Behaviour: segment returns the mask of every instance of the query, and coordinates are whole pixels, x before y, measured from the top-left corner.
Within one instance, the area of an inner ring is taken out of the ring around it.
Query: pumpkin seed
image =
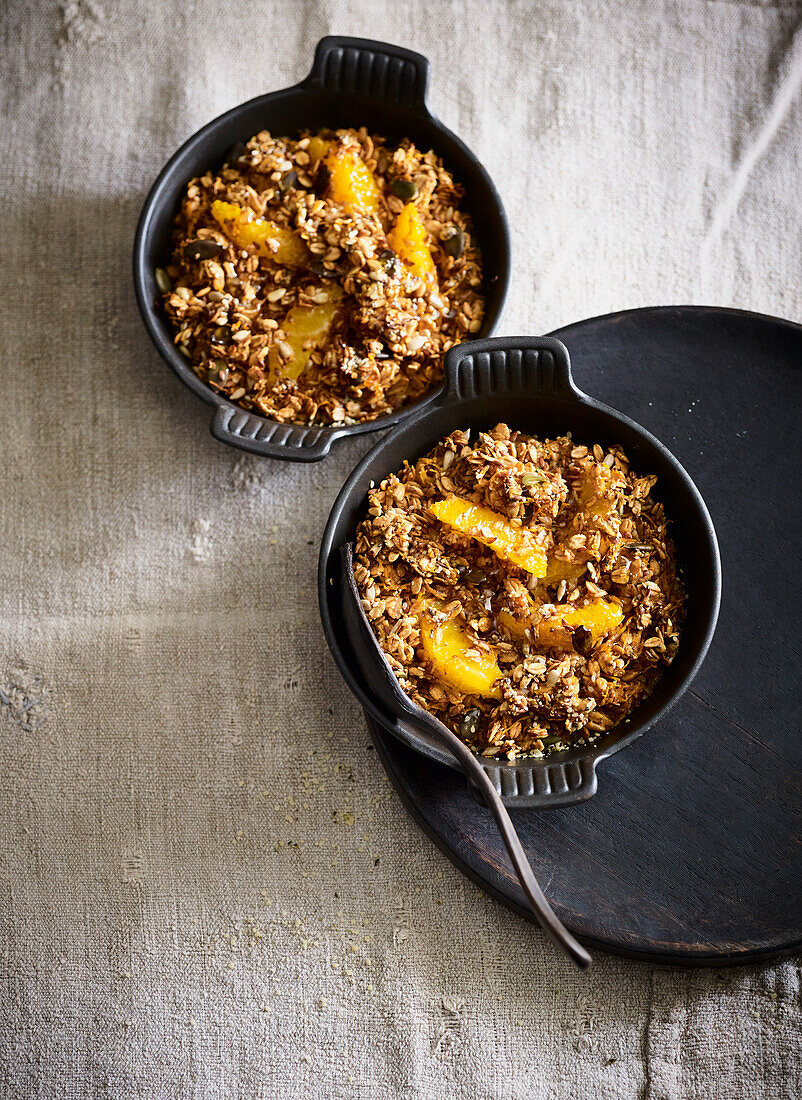
[[[318,166],[314,182],[314,189],[317,194],[322,194],[328,186],[331,174],[327,165],[321,161]]]
[[[456,259],[462,255],[465,245],[465,236],[464,232],[461,228],[457,228],[449,237],[442,241],[442,245],[445,252],[450,256]]]
[[[478,731],[481,714],[478,708],[472,708],[466,712],[462,716],[459,723],[460,735],[465,739],[474,737]]]
[[[242,142],[237,142],[229,151],[226,158],[226,164],[234,164],[249,152],[248,146]]]
[[[418,194],[418,188],[414,181],[402,179],[396,179],[391,182],[390,189],[393,195],[405,202],[409,202],[415,199]]]
[[[212,360],[207,373],[207,381],[211,382],[224,383],[228,378],[228,369],[224,360],[218,358]]]
[[[392,249],[384,248],[377,253],[377,258],[384,266],[385,271],[389,274],[394,270],[396,261],[396,256]]]
[[[216,241],[212,240],[204,240],[198,239],[185,243],[183,250],[184,258],[191,260],[204,260],[211,259],[219,255],[223,250],[223,246]]]
[[[157,267],[154,272],[154,276],[157,287],[160,293],[164,294],[170,291],[172,287],[172,281],[164,268]]]
[[[572,643],[576,652],[582,656],[589,657],[593,650],[593,638],[591,630],[582,625],[575,627],[572,633]]]
[[[281,193],[284,194],[298,185],[298,178],[296,170],[292,169],[283,175],[279,181],[278,186]]]
[[[221,325],[215,327],[212,333],[211,340],[212,343],[227,344],[231,342],[231,328],[227,325]]]
[[[308,266],[312,272],[322,278],[332,279],[337,278],[340,273],[337,268],[327,267],[322,260],[316,259],[310,262]]]
[[[465,574],[464,579],[471,584],[480,584],[486,580],[486,573],[478,568],[475,567],[468,570]]]

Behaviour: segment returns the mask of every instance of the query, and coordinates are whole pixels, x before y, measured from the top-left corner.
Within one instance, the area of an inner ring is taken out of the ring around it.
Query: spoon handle
[[[362,605],[353,570],[353,545],[347,542],[341,550],[346,583],[351,599],[345,603],[346,615],[355,616],[356,628],[365,640],[374,663],[375,681],[405,715],[449,748],[466,774],[474,779],[494,817],[518,878],[538,922],[552,941],[583,971],[591,965],[591,957],[557,917],[539,886],[505,805],[475,754],[456,734],[428,712],[416,706],[401,688],[384,652],[377,641]]]
[[[480,789],[494,817],[516,873],[538,923],[555,945],[561,949],[579,969],[586,970],[591,964],[591,957],[587,951],[557,917],[538,884],[527,857],[508,812],[496,789],[472,751],[451,731],[443,727],[437,731],[442,741],[446,741],[466,773],[470,775]]]

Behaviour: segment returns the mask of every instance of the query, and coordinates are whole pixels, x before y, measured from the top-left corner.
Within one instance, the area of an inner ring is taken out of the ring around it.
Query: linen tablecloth
[[[153,177],[176,146],[205,121],[248,97],[292,83],[308,72],[315,42],[327,32],[387,39],[423,52],[432,60],[431,106],[488,164],[510,214],[516,267],[501,333],[546,331],[574,319],[643,304],[698,303],[736,306],[800,319],[801,4],[690,0],[501,2],[186,0],[182,3],[16,0],[2,11],[3,288],[0,299],[3,380],[0,513],[0,1095],[16,1098],[446,1098],[791,1098],[801,1095],[799,968],[794,960],[740,971],[672,970],[600,955],[588,976],[574,973],[537,931],[470,886],[412,823],[385,779],[357,709],[326,651],[315,602],[316,548],[334,494],[370,440],[340,444],[324,464],[305,468],[242,456],[209,437],[207,409],[176,381],[150,346],[135,309],[128,267],[136,216]],[[302,796],[288,794],[286,767],[301,775]]]

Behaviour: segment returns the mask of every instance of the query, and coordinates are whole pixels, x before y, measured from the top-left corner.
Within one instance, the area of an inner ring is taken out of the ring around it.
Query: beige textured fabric
[[[600,956],[588,977],[575,975],[534,930],[468,885],[413,825],[386,783],[355,706],[326,652],[315,603],[316,544],[338,485],[370,441],[341,445],[324,465],[305,469],[241,457],[208,436],[208,412],[162,366],[136,316],[128,268],[135,219],[151,179],[178,143],[223,108],[302,77],[323,33],[354,33],[406,43],[432,58],[432,106],[490,165],[511,215],[517,269],[502,332],[540,332],[573,319],[640,304],[706,301],[800,318],[801,8],[797,3],[584,0],[526,3],[192,0],[183,3],[11,0],[2,19],[3,292],[0,303],[3,380],[0,594],[0,1095],[20,1100],[35,1098],[491,1098],[539,1100],[646,1096],[649,1100],[795,1098],[802,1092],[798,968],[793,962],[728,973],[672,971]],[[304,795],[290,799],[285,766],[302,774]]]

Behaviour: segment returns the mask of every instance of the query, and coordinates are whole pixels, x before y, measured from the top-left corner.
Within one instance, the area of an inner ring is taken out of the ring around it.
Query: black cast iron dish
[[[174,345],[172,326],[159,305],[153,270],[169,255],[174,218],[188,179],[222,163],[231,146],[266,128],[276,135],[291,135],[302,130],[364,126],[394,142],[407,136],[423,149],[434,149],[466,191],[465,208],[470,213],[483,259],[486,314],[480,336],[489,336],[498,321],[506,295],[510,271],[510,249],[507,222],[501,201],[487,172],[467,146],[432,115],[425,102],[430,62],[421,55],[386,43],[345,37],[326,37],[318,43],[310,75],[298,85],[256,98],[228,111],[199,130],[172,157],[158,177],[145,202],[136,231],[133,260],[134,282],[138,305],[150,337],[167,364],[196,395],[215,408],[210,431],[220,441],[264,456],[306,462],[322,460],[338,438],[387,428],[413,416],[417,410],[437,399],[433,394],[391,415],[370,422],[344,426],[310,426],[282,424],[239,408],[203,383]]]
[[[321,614],[328,643],[344,678],[366,712],[387,730],[430,758],[455,767],[455,758],[420,720],[401,708],[377,666],[377,645],[359,629],[341,549],[353,540],[357,524],[363,518],[368,487],[423,454],[456,427],[485,431],[500,421],[531,434],[552,436],[569,432],[579,441],[620,444],[637,469],[657,474],[656,493],[665,505],[687,594],[686,618],[677,655],[651,694],[620,726],[591,744],[537,760],[530,758],[513,763],[482,759],[482,766],[506,804],[512,807],[548,807],[569,805],[590,798],[597,789],[596,766],[600,761],[628,745],[660,719],[691,683],[703,660],[715,630],[721,593],[721,573],[717,540],[707,508],[685,469],[657,439],[631,420],[580,392],[573,383],[567,349],[557,339],[516,337],[465,343],[450,350],[445,359],[445,387],[434,403],[416,413],[373,448],[348,478],[332,509],[322,541],[318,577]]]
[[[532,914],[557,945],[582,969],[589,965],[590,957],[555,915],[538,884],[505,807],[556,807],[583,801],[596,793],[596,763],[632,742],[663,715],[688,686],[702,663],[715,628],[720,600],[720,563],[715,533],[707,509],[687,473],[660,442],[629,419],[581,393],[573,384],[567,348],[554,338],[509,338],[470,342],[450,350],[445,359],[445,388],[440,397],[380,442],[353,471],[335,503],[323,537],[319,565],[319,598],[324,630],[338,667],[370,719],[431,759],[460,768],[491,809]],[[415,460],[456,427],[487,430],[500,421],[532,434],[555,435],[570,431],[576,439],[609,444],[620,443],[637,468],[657,473],[660,497],[674,522],[672,532],[687,591],[687,616],[677,656],[649,698],[622,725],[593,744],[551,756],[541,761],[503,762],[475,757],[441,722],[415,705],[402,691],[371,630],[360,604],[351,567],[351,549],[357,524],[364,514],[367,489],[401,466],[404,459]]]

